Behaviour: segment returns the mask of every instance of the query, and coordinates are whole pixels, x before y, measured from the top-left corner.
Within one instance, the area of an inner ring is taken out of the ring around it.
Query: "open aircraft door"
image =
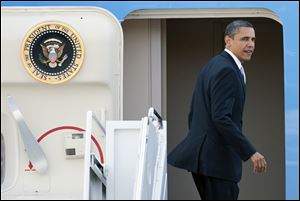
[[[112,14],[103,9],[88,7],[65,7],[5,8],[1,7],[1,82],[1,199],[154,199],[166,199],[167,180],[166,167],[166,125],[154,109],[150,109],[148,116],[139,121],[122,121],[123,101],[123,36],[121,25]]]
[[[108,120],[121,120],[123,108],[122,80],[123,74],[123,36],[122,29],[117,19],[110,13],[103,9],[91,7],[16,7],[1,7],[1,151],[1,199],[82,199],[84,175],[84,141],[87,110],[92,110],[102,123]],[[92,148],[96,158],[102,163],[106,164],[105,151],[106,143],[102,133],[93,133]]]

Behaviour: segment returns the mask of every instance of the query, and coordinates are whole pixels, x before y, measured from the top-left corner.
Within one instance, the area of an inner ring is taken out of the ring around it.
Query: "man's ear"
[[[225,46],[226,48],[230,48],[231,44],[231,40],[232,40],[227,34],[224,38]]]

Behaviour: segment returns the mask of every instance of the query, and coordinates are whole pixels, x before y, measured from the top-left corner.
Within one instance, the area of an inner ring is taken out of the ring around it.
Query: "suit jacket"
[[[245,86],[243,78],[238,67],[231,56],[224,51],[210,60],[204,67],[198,75],[192,99],[191,108],[189,116],[189,131],[185,139],[175,147],[175,148],[168,156],[168,163],[176,167],[184,169],[196,173],[237,182],[240,181],[242,173],[242,161],[248,160],[256,151],[254,147],[246,138],[242,132],[242,118],[245,99]]]

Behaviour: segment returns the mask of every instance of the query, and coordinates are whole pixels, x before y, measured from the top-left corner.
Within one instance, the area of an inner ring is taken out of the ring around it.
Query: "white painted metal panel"
[[[134,188],[134,182],[135,176],[137,169],[137,162],[141,139],[141,132],[142,124],[147,123],[145,118],[141,121],[108,121],[106,127],[107,131],[106,148],[106,155],[107,161],[105,166],[105,170],[107,179],[107,200],[128,200],[132,199]]]
[[[107,11],[103,9],[90,7],[39,7],[31,8],[13,7],[7,8],[1,7],[1,14],[1,131],[5,141],[6,149],[7,169],[4,182],[1,186],[1,198],[20,199],[76,199],[82,199],[83,167],[83,158],[65,158],[65,135],[73,134],[80,131],[82,134],[85,127],[86,111],[93,110],[103,123],[108,119],[118,120],[122,118],[122,91],[123,35],[121,27],[117,19]],[[21,61],[20,48],[26,34],[31,28],[40,23],[52,21],[66,23],[76,30],[81,37],[85,51],[85,55],[81,69],[72,79],[62,84],[50,85],[35,80],[27,73]],[[35,138],[38,139],[44,134],[51,132],[39,142],[49,162],[49,168],[46,174],[40,175],[28,166],[29,162],[15,122],[8,108],[6,97],[11,95],[16,102]],[[105,146],[104,138],[93,132],[94,137],[101,147]],[[63,126],[71,126],[79,129],[57,129]],[[96,149],[94,143],[92,147]]]

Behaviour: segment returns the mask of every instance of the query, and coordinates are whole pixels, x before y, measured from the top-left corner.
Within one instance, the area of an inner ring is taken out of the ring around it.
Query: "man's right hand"
[[[266,172],[267,167],[267,163],[263,155],[262,155],[258,152],[257,152],[251,156],[251,160],[253,163],[254,167],[253,169],[254,173],[259,173]]]

